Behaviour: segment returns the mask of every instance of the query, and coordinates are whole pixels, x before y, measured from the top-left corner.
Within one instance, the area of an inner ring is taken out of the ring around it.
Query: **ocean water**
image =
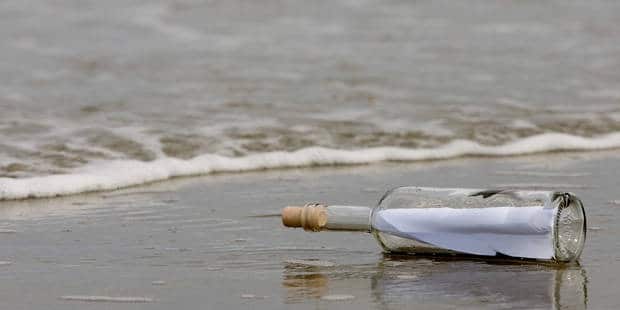
[[[298,166],[368,163],[389,160],[406,161],[447,158],[470,155],[505,156],[552,151],[620,148],[620,3],[613,1],[500,1],[395,1],[379,2],[360,0],[320,1],[115,1],[9,1],[0,2],[0,175],[0,200],[41,197],[118,188],[177,176]]]

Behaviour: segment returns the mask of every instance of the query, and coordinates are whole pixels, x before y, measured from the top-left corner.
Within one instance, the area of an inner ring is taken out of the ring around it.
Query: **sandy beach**
[[[7,309],[169,309],[175,308],[238,309],[317,309],[332,308],[355,309],[399,309],[405,307],[420,309],[612,309],[620,307],[617,292],[620,245],[616,240],[619,202],[617,170],[620,166],[618,152],[563,153],[497,159],[477,158],[411,163],[390,163],[359,166],[288,169],[176,179],[122,190],[56,198],[0,202],[0,300]],[[282,227],[277,214],[284,205],[316,201],[338,204],[374,205],[386,189],[401,185],[417,185],[450,187],[529,186],[570,190],[579,195],[586,204],[589,230],[580,265],[557,267],[532,264],[510,264],[469,260],[439,260],[384,255],[371,235],[354,233],[309,233]]]

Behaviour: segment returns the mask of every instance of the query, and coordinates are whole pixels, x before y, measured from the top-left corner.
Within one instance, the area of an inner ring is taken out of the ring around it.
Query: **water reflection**
[[[355,295],[357,299],[366,298],[382,309],[399,309],[405,304],[414,304],[442,308],[448,306],[457,306],[463,308],[500,307],[530,309],[587,309],[587,278],[585,270],[578,266],[547,266],[532,264],[521,264],[464,260],[436,260],[419,258],[415,259],[401,257],[385,256],[375,264],[326,267],[313,266],[285,265],[282,284],[285,289],[286,303],[304,303],[332,294],[348,294]]]

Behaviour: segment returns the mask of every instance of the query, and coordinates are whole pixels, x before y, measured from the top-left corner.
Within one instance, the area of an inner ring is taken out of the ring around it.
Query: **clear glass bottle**
[[[409,187],[400,187],[387,192],[374,208],[354,206],[328,206],[320,204],[309,204],[303,207],[286,207],[282,213],[283,225],[290,227],[300,227],[312,231],[331,230],[371,232],[386,252],[431,255],[442,254],[531,259],[558,262],[572,262],[578,259],[583,248],[586,234],[586,218],[582,202],[573,194],[564,192],[499,189],[486,190],[476,189],[456,189]]]

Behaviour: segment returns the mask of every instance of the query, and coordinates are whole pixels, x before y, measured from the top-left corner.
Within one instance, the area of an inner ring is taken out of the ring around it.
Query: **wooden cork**
[[[327,221],[327,208],[325,205],[317,204],[309,204],[303,207],[293,206],[285,207],[282,211],[281,216],[283,225],[289,227],[301,227],[309,231],[319,231],[325,228]]]

